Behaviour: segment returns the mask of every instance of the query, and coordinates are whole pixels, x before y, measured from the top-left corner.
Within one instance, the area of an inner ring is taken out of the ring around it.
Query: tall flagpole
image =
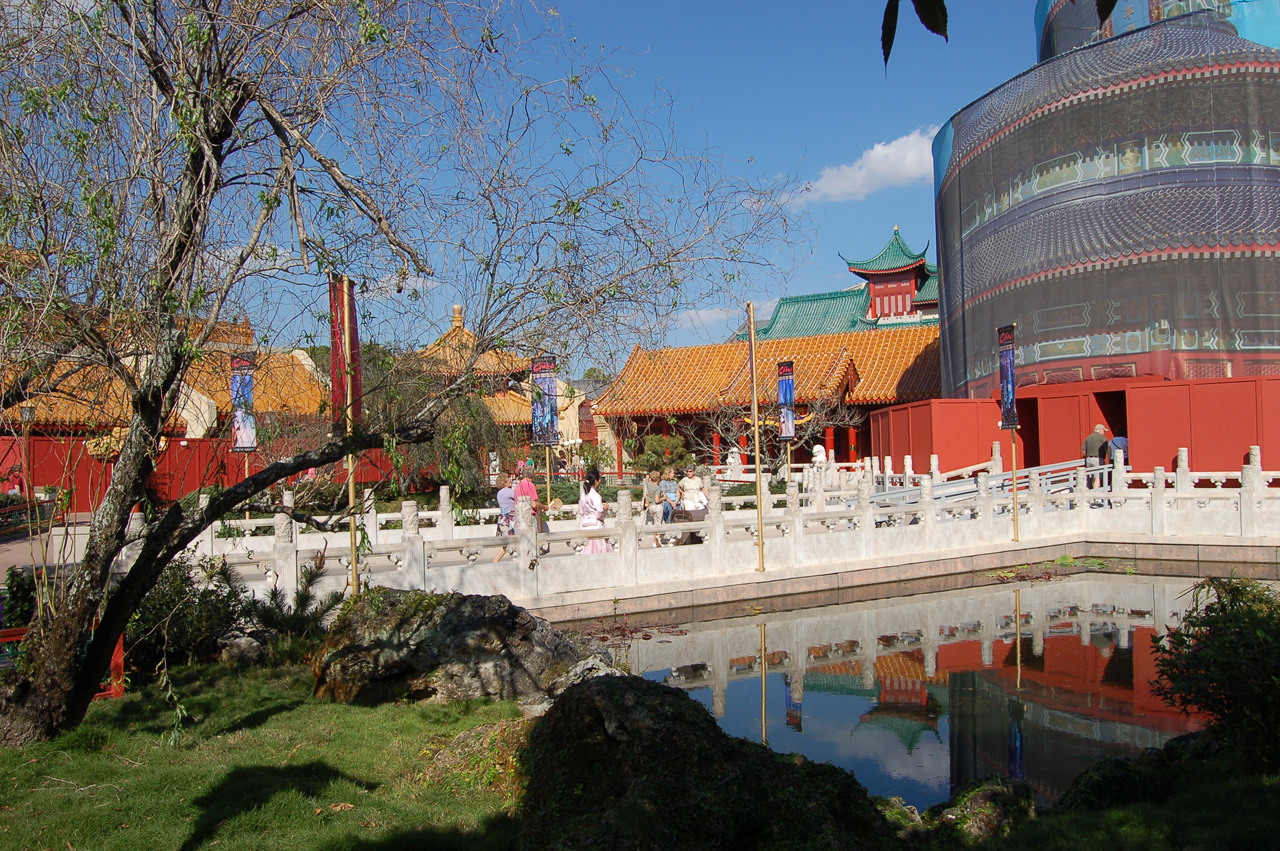
[[[346,376],[344,383],[345,389],[345,414],[346,428],[348,439],[354,434],[353,364],[352,351],[350,285],[346,276],[341,276],[343,303],[344,345]],[[353,597],[359,593],[358,542],[355,511],[356,501],[356,457],[354,453],[347,453],[348,479],[350,563],[350,584]]]
[[[752,302],[747,302],[747,311],[749,338],[749,351],[751,390],[751,406],[754,437],[756,494],[758,562],[757,572],[763,572],[765,568],[764,560],[765,532],[763,525],[763,504],[760,439],[759,411],[755,354],[755,330],[754,307]]]

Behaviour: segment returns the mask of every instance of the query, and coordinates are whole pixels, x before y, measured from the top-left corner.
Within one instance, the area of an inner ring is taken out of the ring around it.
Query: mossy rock
[[[778,755],[762,745],[729,736],[721,730],[706,709],[682,691],[634,677],[599,677],[568,688],[535,726],[521,760],[527,789],[521,804],[522,829],[519,847],[530,849],[882,849],[900,847],[895,828],[883,817],[853,774],[828,764],[816,764],[796,755]]]
[[[1025,781],[1003,777],[997,777],[975,782],[961,787],[949,801],[928,808],[923,818],[933,847],[967,847],[1005,836],[1036,817],[1034,788]]]
[[[448,702],[474,698],[518,699],[541,694],[557,675],[591,654],[609,656],[599,645],[587,646],[580,637],[555,630],[548,623],[501,596],[443,594],[376,588],[356,597],[343,608],[314,657],[315,695],[344,703],[372,704],[403,699]]]
[[[1169,798],[1175,787],[1168,770],[1168,763],[1160,751],[1153,750],[1137,758],[1115,757],[1100,760],[1078,775],[1057,802],[1054,810],[1070,812],[1091,812],[1143,802],[1159,803]]]

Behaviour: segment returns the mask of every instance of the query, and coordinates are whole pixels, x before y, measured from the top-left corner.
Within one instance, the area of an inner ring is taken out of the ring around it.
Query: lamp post
[[[33,467],[31,463],[30,432],[31,425],[34,421],[35,409],[33,405],[20,406],[20,417],[23,433],[23,473],[24,487],[28,504],[32,504],[34,491],[32,481]]]

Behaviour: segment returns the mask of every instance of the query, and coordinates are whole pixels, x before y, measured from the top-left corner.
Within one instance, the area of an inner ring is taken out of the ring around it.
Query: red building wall
[[[91,511],[99,504],[108,484],[112,462],[94,458],[85,450],[85,438],[60,438],[33,436],[29,440],[33,484],[37,491],[47,487],[56,487],[71,494],[67,510],[75,512]],[[208,485],[231,486],[245,478],[245,455],[231,452],[229,441],[210,439],[172,440],[158,458],[151,483],[162,500],[172,501]],[[22,487],[21,472],[25,469],[23,440],[19,437],[0,437],[0,488],[6,491]],[[391,470],[390,460],[380,450],[363,453],[357,469],[357,482],[363,484],[379,481]],[[261,470],[266,460],[250,453],[250,473]],[[346,482],[345,465],[339,464],[333,474],[338,482]]]

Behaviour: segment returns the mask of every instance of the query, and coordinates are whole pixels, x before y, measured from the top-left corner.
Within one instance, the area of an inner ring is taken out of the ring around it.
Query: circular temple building
[[[1108,24],[1099,31],[1092,1],[1041,0],[1037,14],[1041,62],[960,111],[940,129],[934,141],[943,392],[952,397],[990,397],[996,387],[996,326],[1017,322],[1017,379],[1020,386],[1158,374],[1173,379],[1280,374],[1280,48],[1280,0],[1119,1]]]

